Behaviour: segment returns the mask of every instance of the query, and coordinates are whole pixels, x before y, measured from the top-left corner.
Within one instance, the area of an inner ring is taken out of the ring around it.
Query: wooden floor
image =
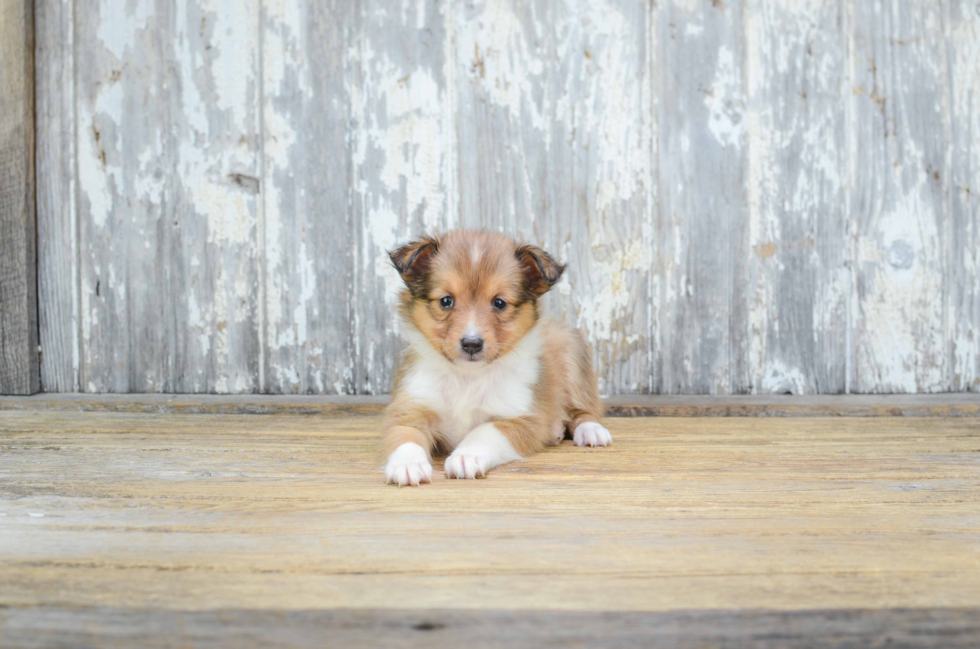
[[[492,646],[504,638],[509,646],[579,645],[644,646],[663,644],[806,646],[816,645],[975,646],[980,642],[980,418],[613,418],[605,421],[616,442],[608,449],[579,449],[570,444],[494,471],[483,481],[448,481],[438,471],[432,485],[404,489],[384,485],[376,448],[379,420],[376,416],[202,415],[0,410],[0,646],[247,646],[274,643],[283,646]]]

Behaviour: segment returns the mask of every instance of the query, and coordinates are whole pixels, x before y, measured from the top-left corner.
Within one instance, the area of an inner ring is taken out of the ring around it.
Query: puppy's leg
[[[583,447],[588,446],[592,447],[601,446],[606,446],[612,443],[612,439],[611,435],[607,429],[599,423],[598,417],[590,413],[577,416],[573,420],[574,429],[571,424],[569,428],[573,430],[573,442],[578,446]]]
[[[560,444],[565,439],[566,429],[565,422],[559,418],[554,420],[551,430],[551,438],[548,442],[548,446],[555,446]]]
[[[568,386],[568,402],[570,406],[566,423],[568,430],[572,431],[574,443],[578,446],[606,446],[612,443],[612,437],[608,430],[599,423],[603,408],[598,389],[597,381],[591,362],[591,352],[588,345],[577,331],[571,349],[571,379]]]
[[[401,486],[418,484],[431,481],[432,471],[430,456],[435,446],[434,428],[437,417],[431,411],[394,400],[387,413],[383,429],[382,450],[386,458],[385,475],[387,483]]]
[[[520,459],[527,455],[541,450],[550,435],[550,429],[535,417],[526,417],[489,422],[476,427],[468,434],[445,461],[446,477],[471,479],[484,476],[489,470],[506,463]]]

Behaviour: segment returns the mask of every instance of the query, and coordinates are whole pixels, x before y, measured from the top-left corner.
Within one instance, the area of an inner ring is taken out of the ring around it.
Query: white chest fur
[[[415,331],[411,331],[405,336],[420,359],[406,375],[402,385],[405,392],[418,402],[434,410],[440,417],[439,432],[447,447],[453,448],[475,427],[493,418],[513,418],[529,415],[532,411],[535,385],[540,372],[541,339],[539,330],[535,328],[526,334],[508,354],[491,363],[474,366],[453,364],[432,348],[426,339]]]

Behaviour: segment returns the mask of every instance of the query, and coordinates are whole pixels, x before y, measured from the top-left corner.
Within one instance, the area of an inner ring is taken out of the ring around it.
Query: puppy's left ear
[[[405,283],[414,295],[422,287],[428,275],[432,259],[438,250],[438,243],[435,239],[426,237],[406,244],[393,251],[388,252],[390,259]]]
[[[566,266],[557,262],[553,257],[543,250],[535,246],[527,245],[518,246],[515,254],[522,268],[527,290],[536,297],[539,297],[548,291],[560,278]]]

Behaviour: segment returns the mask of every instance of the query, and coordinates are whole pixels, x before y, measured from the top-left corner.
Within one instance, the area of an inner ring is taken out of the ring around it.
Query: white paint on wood
[[[946,56],[950,71],[950,165],[948,176],[950,211],[946,227],[948,251],[945,282],[947,299],[946,312],[947,330],[949,337],[948,382],[946,388],[955,391],[980,391],[980,269],[980,117],[980,4],[969,0],[950,0],[944,22],[946,29]]]
[[[247,392],[256,390],[257,312],[256,196],[253,184],[258,174],[257,2],[231,5],[185,2],[162,5],[144,2],[120,8],[108,2],[75,15],[76,50],[76,102],[79,214],[80,387],[88,391]]]
[[[848,270],[847,224],[844,207],[845,124],[839,111],[845,90],[846,40],[840,28],[841,8],[837,1],[796,2],[753,0],[745,8],[747,102],[746,198],[748,206],[747,247],[735,258],[744,301],[744,320],[738,324],[742,337],[734,360],[736,381],[741,391],[803,394],[844,392],[845,384]]]
[[[592,342],[603,392],[795,393],[980,390],[980,301],[977,286],[980,211],[978,94],[980,14],[969,0],[939,3],[748,0],[722,2],[610,0],[436,2],[223,0],[83,4],[68,0],[38,0],[38,150],[42,372],[48,390],[316,393],[383,393],[390,387],[400,345],[393,309],[401,285],[385,250],[416,235],[461,226],[498,230],[543,246],[569,264],[563,282],[544,302],[552,314],[583,329]]]
[[[262,212],[259,225],[262,266],[260,285],[262,329],[257,355],[261,358],[261,390],[274,393],[349,393],[354,391],[351,309],[355,236],[352,231],[351,187],[354,180],[351,170],[351,80],[354,74],[348,54],[356,32],[355,7],[345,0],[327,2],[264,2],[261,30],[262,48],[262,147],[264,156],[261,183]]]
[[[228,2],[201,0],[175,4],[175,71],[179,84],[179,100],[172,119],[177,177],[174,238],[171,255],[175,286],[183,286],[184,300],[177,300],[175,319],[180,335],[176,336],[175,363],[181,390],[191,392],[257,392],[258,306],[257,291],[259,263],[257,237],[259,174],[259,124],[258,59],[259,1]]]
[[[943,39],[942,10],[937,4],[868,0],[854,5],[849,47],[853,74],[851,99],[853,114],[849,136],[855,143],[856,161],[852,168],[850,209],[856,238],[855,272],[854,363],[852,389],[858,392],[935,392],[947,389],[947,344],[944,317],[944,224],[949,215],[946,193],[949,172],[946,160],[950,126],[947,61]]]
[[[394,367],[401,348],[394,308],[403,283],[385,253],[419,233],[444,231],[457,221],[450,202],[452,119],[446,108],[448,102],[446,34],[451,4],[425,0],[405,3],[399,9],[386,2],[363,1],[356,19],[357,33],[348,54],[351,68],[352,186],[352,232],[356,239],[352,294],[364,297],[352,301],[353,392],[372,394],[387,392],[394,378]]]
[[[494,229],[541,245],[569,264],[563,282],[544,302],[552,313],[585,330],[593,342],[603,391],[650,391],[652,301],[649,269],[655,258],[651,144],[657,121],[651,113],[647,7],[637,2],[570,3],[517,5],[501,1],[476,5],[457,5],[455,24],[457,36],[457,117],[460,218],[463,225]]]
[[[738,332],[744,315],[742,288],[736,276],[735,258],[749,254],[746,244],[745,140],[746,98],[744,88],[742,14],[745,8],[739,1],[658,5],[658,46],[661,50],[660,215],[659,229],[665,258],[662,308],[660,313],[662,374],[658,392],[723,393],[746,391],[746,387],[732,375],[743,346]]]

